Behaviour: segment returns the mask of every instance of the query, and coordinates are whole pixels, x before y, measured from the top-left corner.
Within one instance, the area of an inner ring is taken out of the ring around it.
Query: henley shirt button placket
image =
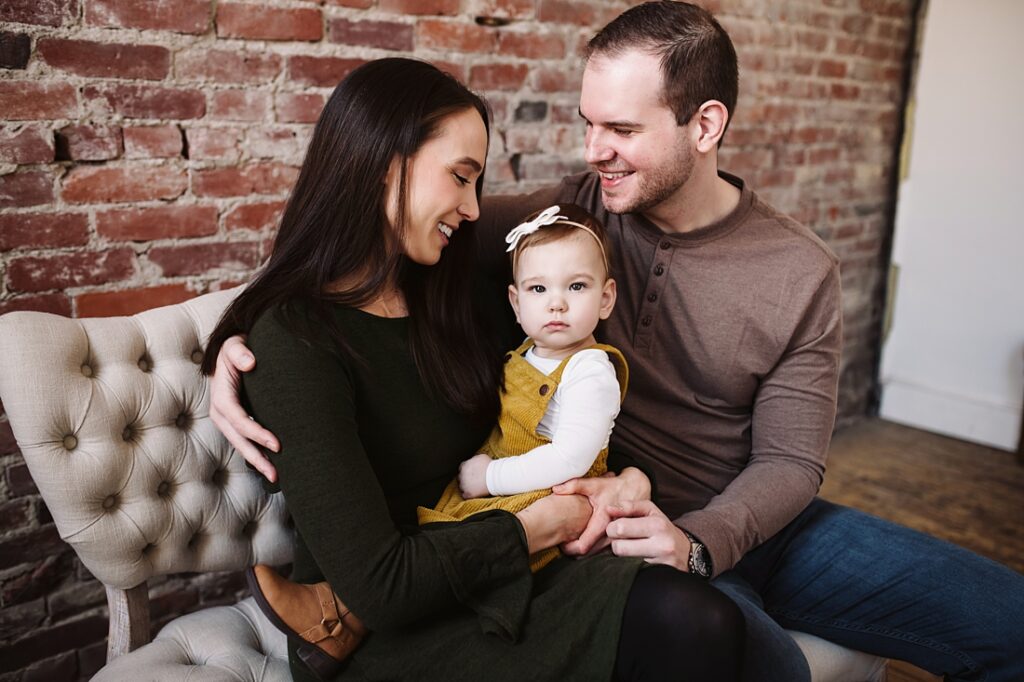
[[[634,345],[636,349],[640,350],[649,348],[651,343],[651,328],[657,315],[658,303],[661,298],[661,291],[664,287],[667,278],[663,277],[666,273],[674,252],[672,243],[668,239],[659,241],[655,257],[655,263],[647,282],[647,293],[642,304],[638,318],[638,325],[634,331]]]

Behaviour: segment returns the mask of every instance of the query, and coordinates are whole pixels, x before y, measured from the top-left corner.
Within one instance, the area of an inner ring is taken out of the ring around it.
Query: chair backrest
[[[122,318],[70,319],[45,313],[13,312],[0,317],[0,396],[21,452],[62,538],[71,545],[88,569],[106,585],[126,590],[164,573],[239,570],[254,563],[282,564],[291,561],[293,541],[281,495],[267,495],[257,474],[249,470],[208,418],[208,383],[198,370],[208,335],[237,290],[209,294],[178,304]]]

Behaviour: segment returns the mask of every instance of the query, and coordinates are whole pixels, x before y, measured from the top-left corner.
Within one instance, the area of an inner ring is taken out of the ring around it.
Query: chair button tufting
[[[102,504],[103,508],[107,510],[112,510],[117,504],[117,498],[115,495],[111,495],[104,499]]]
[[[84,377],[93,377],[93,370],[91,366],[87,364],[83,364],[80,369]]]
[[[215,486],[219,487],[223,487],[226,485],[228,474],[227,470],[223,469],[217,469],[214,473],[212,478],[212,482]]]
[[[176,417],[175,422],[176,426],[181,429],[186,429],[191,423],[191,416],[186,412],[182,412]]]
[[[134,436],[134,432],[131,425],[127,425],[123,430],[121,435],[122,439],[126,442],[131,442]]]
[[[257,525],[255,521],[249,521],[243,526],[242,531],[243,536],[251,538],[255,533]]]
[[[78,443],[77,438],[73,435],[69,434],[63,438],[62,442],[63,446],[66,450],[72,450],[76,448]]]
[[[137,364],[140,370],[147,373],[152,369],[152,361],[148,356],[144,355],[139,359]]]
[[[192,352],[190,357],[192,362],[196,364],[201,364],[203,360],[204,356],[202,350],[197,349]]]
[[[162,497],[166,497],[169,493],[171,488],[171,484],[167,481],[163,481],[158,485],[157,492],[158,496]]]

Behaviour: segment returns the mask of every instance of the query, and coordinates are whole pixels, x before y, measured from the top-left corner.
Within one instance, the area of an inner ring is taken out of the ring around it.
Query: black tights
[[[615,669],[615,681],[620,682],[632,681],[731,682],[739,680],[745,632],[745,622],[741,611],[728,597],[701,578],[662,564],[643,568],[634,580],[624,611]]]

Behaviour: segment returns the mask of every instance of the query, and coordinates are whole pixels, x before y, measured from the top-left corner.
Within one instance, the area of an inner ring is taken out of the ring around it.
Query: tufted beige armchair
[[[262,616],[250,597],[233,606],[211,608],[181,617],[164,627],[150,644],[147,580],[170,573],[240,570],[254,563],[284,564],[291,560],[292,538],[281,496],[264,493],[257,474],[249,471],[209,420],[206,380],[197,372],[208,335],[236,290],[207,294],[187,302],[121,318],[69,319],[44,313],[14,312],[0,317],[0,395],[24,458],[62,538],[72,546],[86,567],[106,586],[110,615],[107,666],[93,679],[99,682],[129,680],[211,680],[276,681],[289,679],[285,638]],[[815,682],[864,682],[884,679],[884,660],[842,648],[812,636],[793,633],[811,665]]]

